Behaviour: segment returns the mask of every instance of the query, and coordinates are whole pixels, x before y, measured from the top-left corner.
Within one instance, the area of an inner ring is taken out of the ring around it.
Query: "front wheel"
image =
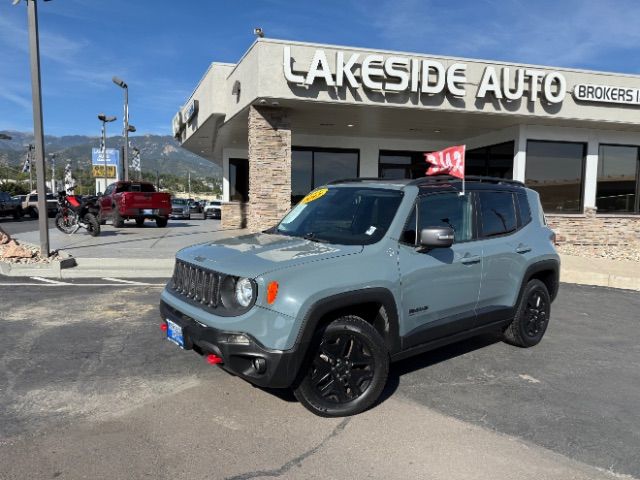
[[[168,223],[168,218],[166,217],[157,217],[156,220],[157,227],[162,228],[166,227]]]
[[[30,207],[28,213],[31,219],[37,219],[39,215],[39,213],[37,207]]]
[[[117,209],[114,209],[112,219],[112,223],[115,228],[120,228],[124,227],[124,221],[123,217],[121,217]]]
[[[13,214],[13,219],[17,221],[21,220],[21,219],[23,215],[22,209],[20,207],[16,209]]]
[[[533,279],[528,282],[525,287],[517,309],[516,314],[511,324],[505,329],[504,334],[505,341],[513,345],[525,348],[535,346],[542,340],[548,325],[550,314],[550,308],[551,300],[546,285],[541,281],[537,279]]]
[[[71,234],[78,230],[77,221],[77,217],[73,214],[66,214],[66,215],[61,212],[58,212],[55,218],[55,224],[57,229],[66,234]]]
[[[87,227],[86,227],[89,234],[94,237],[99,236],[101,231],[100,224],[96,216],[88,212],[84,217],[84,222],[86,223]]]
[[[327,417],[338,417],[354,415],[371,407],[379,398],[387,381],[389,366],[389,355],[384,341],[374,327],[359,317],[348,315],[336,319],[320,332],[315,346],[311,348],[307,364],[301,373],[301,377],[293,392],[302,405],[316,415]]]
[[[139,227],[143,227],[143,226],[145,222],[145,218],[143,217],[137,217],[135,218],[136,226]]]

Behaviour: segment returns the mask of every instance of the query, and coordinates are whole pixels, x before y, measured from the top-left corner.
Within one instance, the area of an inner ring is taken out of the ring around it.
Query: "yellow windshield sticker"
[[[327,193],[328,189],[329,188],[321,188],[310,193],[302,199],[300,203],[305,204],[312,202],[323,196]]]

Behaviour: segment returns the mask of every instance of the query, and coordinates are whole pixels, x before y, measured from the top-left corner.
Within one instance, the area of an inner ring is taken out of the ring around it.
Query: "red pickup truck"
[[[156,192],[154,185],[150,182],[132,181],[119,181],[109,185],[100,197],[100,204],[101,208],[100,219],[103,224],[109,218],[115,227],[122,227],[126,219],[135,219],[137,226],[143,226],[145,219],[154,219],[158,227],[162,228],[167,226],[169,215],[171,211],[171,197],[169,193]]]

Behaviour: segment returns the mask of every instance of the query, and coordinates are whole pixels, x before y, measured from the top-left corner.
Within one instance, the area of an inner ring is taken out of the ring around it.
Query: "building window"
[[[378,176],[381,178],[398,179],[413,179],[425,176],[428,165],[425,159],[425,154],[430,152],[398,151],[388,151],[382,150],[379,154],[379,172]]]
[[[640,148],[635,146],[605,145],[600,145],[599,150],[596,204],[598,212],[608,212],[639,213],[639,181],[640,159]]]
[[[249,199],[249,167],[247,159],[233,158],[229,158],[229,197],[231,201],[247,202]]]
[[[513,164],[515,143],[513,141],[477,148],[466,151],[465,156],[465,173],[468,175],[488,176],[501,178],[512,179],[513,173]]]
[[[343,149],[327,149],[308,147],[292,147],[291,181],[291,198],[292,204],[296,204],[308,193],[315,188],[336,180],[348,178],[355,178],[359,176],[359,150]]]
[[[580,213],[582,209],[582,203],[584,184],[584,168],[586,148],[586,144],[570,142],[536,141],[531,140],[527,142],[526,177],[525,184],[539,193],[544,211],[548,213]]]

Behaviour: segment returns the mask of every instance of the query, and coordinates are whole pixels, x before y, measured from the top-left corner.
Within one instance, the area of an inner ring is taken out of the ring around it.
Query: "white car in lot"
[[[204,208],[204,212],[205,218],[221,219],[221,201],[213,200],[215,201],[207,201]]]

